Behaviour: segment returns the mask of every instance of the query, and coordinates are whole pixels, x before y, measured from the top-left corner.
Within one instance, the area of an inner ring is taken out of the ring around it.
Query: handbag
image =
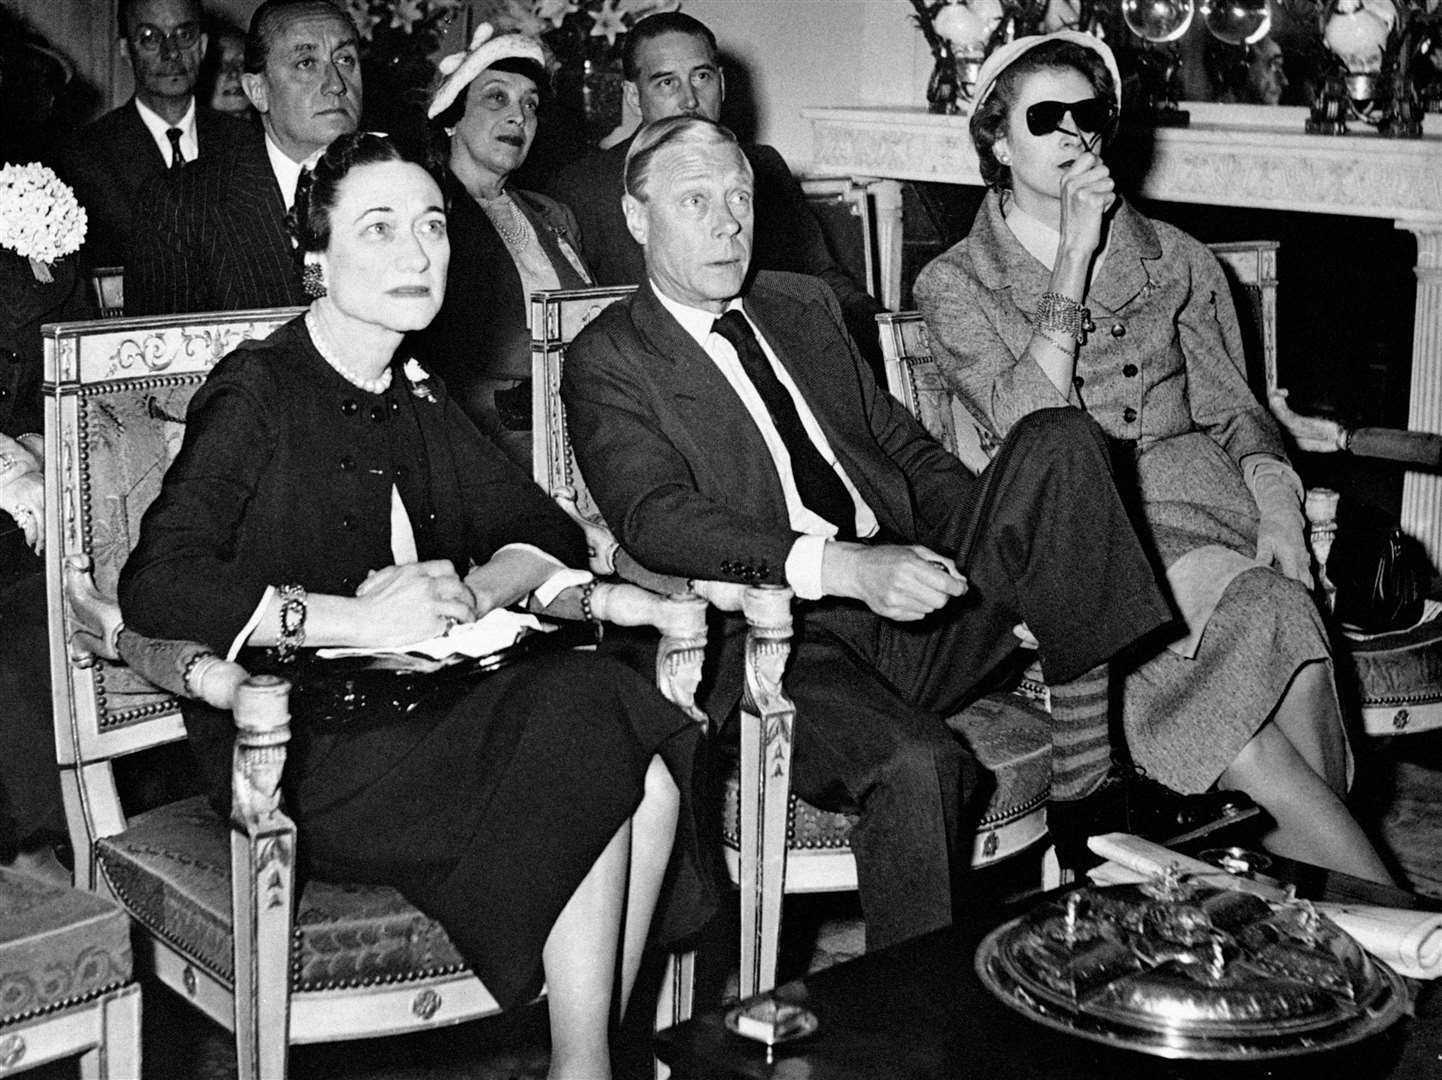
[[[1335,588],[1334,613],[1344,625],[1371,634],[1407,628],[1420,618],[1430,579],[1430,565],[1420,545],[1374,508],[1366,509],[1340,518],[1338,533],[1327,559],[1326,572]]]

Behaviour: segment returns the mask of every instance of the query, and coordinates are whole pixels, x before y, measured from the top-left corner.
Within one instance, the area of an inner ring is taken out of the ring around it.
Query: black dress
[[[541,947],[562,907],[612,836],[638,805],[650,758],[661,754],[683,794],[682,817],[654,938],[669,943],[696,931],[714,904],[714,880],[698,856],[693,787],[699,780],[700,730],[633,671],[594,653],[562,652],[524,661],[467,684],[422,696],[407,714],[381,707],[342,721],[307,714],[309,662],[295,668],[294,733],[283,786],[309,872],[325,877],[390,884],[443,924],[462,953],[504,1008],[527,1000],[541,988]],[[508,543],[527,542],[574,566],[585,556],[582,537],[550,500],[471,426],[434,378],[418,386],[396,365],[391,389],[377,396],[356,389],[323,362],[299,318],[262,343],[241,348],[221,362],[190,403],[185,441],[142,525],[140,541],[120,578],[120,600],[126,623],[145,635],[203,641],[224,654],[270,586],[298,582],[311,592],[350,595],[368,571],[390,565],[390,498],[393,485],[405,504],[421,559],[449,558],[462,573]],[[232,730],[229,715],[190,705],[186,726],[203,768],[226,805]]]

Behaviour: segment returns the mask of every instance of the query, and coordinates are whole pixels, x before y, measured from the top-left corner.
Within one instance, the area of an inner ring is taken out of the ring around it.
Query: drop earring
[[[327,291],[321,266],[317,263],[311,262],[305,264],[302,274],[302,287],[305,295],[313,299],[317,299],[326,295]]]

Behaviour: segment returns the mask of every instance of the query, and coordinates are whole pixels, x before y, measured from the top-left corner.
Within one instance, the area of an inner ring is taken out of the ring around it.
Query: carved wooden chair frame
[[[125,841],[135,824],[121,806],[111,764],[117,757],[185,738],[177,694],[196,690],[183,676],[199,645],[148,641],[123,629],[114,599],[115,580],[176,446],[187,400],[215,363],[244,339],[263,338],[296,314],[298,308],[63,323],[45,328],[46,560],[57,755],[79,886],[116,897],[140,927],[137,952],[155,976],[234,1034],[241,1080],[281,1080],[287,1073],[289,1045],[379,1036],[445,1026],[499,1012],[494,998],[462,962],[442,930],[389,889],[310,883],[303,920],[297,916],[296,828],[281,806],[279,782],[289,736],[286,682],[223,664],[200,677],[201,696],[215,706],[233,708],[237,726],[233,805],[228,831],[201,798],[182,800],[222,854],[206,870],[230,882],[210,919],[197,918],[189,936],[153,917],[133,879],[118,880],[100,853]],[[386,916],[381,935],[400,936],[404,955],[427,958],[415,968],[323,978],[303,969],[300,947],[316,921],[310,893],[320,887],[366,894]],[[591,609],[602,620],[657,626],[664,642],[657,668],[663,692],[691,716],[702,719],[692,699],[705,641],[705,603],[696,597],[659,597],[632,585],[604,584],[593,590]],[[555,615],[582,618],[579,590],[571,589],[546,610]],[[657,1013],[666,1024],[683,1017],[675,995]]]
[[[532,303],[535,478],[580,520],[591,542],[593,570],[617,573],[662,591],[694,588],[723,610],[743,610],[748,621],[739,746],[739,771],[728,792],[738,825],[725,850],[730,875],[741,889],[740,993],[744,997],[775,985],[783,896],[786,892],[851,891],[856,888],[855,862],[845,839],[851,825],[844,815],[820,811],[790,794],[790,773],[795,706],[785,692],[782,677],[791,647],[791,590],[772,587],[754,588],[660,577],[637,565],[617,544],[590,497],[571,450],[559,391],[565,349],[582,327],[609,304],[633,291],[631,287],[534,292]],[[1038,844],[1045,838],[1044,795],[981,821],[974,840],[973,866],[989,865]],[[1044,751],[1024,745],[1021,755],[1039,755]]]

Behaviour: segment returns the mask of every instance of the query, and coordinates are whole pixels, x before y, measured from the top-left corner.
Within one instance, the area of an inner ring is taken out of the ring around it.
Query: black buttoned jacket
[[[223,360],[190,402],[185,441],[142,524],[140,540],[121,574],[119,594],[126,624],[149,636],[200,641],[223,653],[245,625],[269,585],[300,584],[312,593],[351,595],[367,572],[391,565],[391,486],[399,491],[414,529],[420,559],[450,558],[461,574],[509,542],[528,542],[573,566],[584,566],[585,548],[579,531],[545,494],[472,426],[434,378],[426,381],[431,397],[419,397],[397,358],[391,388],[383,395],[367,394],[348,383],[320,357],[299,317],[264,341],[241,347]]]

